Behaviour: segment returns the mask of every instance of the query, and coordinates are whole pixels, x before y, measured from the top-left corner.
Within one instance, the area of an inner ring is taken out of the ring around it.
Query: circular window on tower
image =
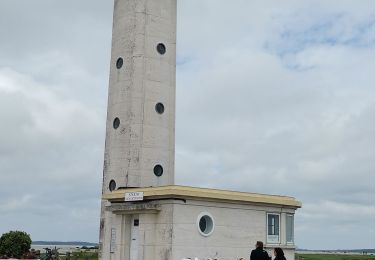
[[[159,43],[157,46],[157,50],[159,54],[164,55],[166,52],[166,47],[163,43]]]
[[[157,165],[153,168],[155,169],[153,170],[155,175],[158,177],[161,177],[163,174],[163,167],[161,165]]]
[[[109,184],[109,189],[111,192],[115,190],[116,188],[116,182],[113,180],[111,180]]]
[[[117,69],[121,69],[123,65],[123,57],[122,59],[121,57],[117,59],[116,64]]]
[[[155,107],[156,112],[160,114],[163,114],[165,109],[164,105],[161,103],[157,103]]]
[[[200,214],[197,219],[197,225],[199,233],[204,236],[209,236],[213,233],[214,229],[214,220],[211,214],[207,212],[204,212]]]
[[[120,119],[116,117],[113,122],[113,128],[116,129],[120,126]]]

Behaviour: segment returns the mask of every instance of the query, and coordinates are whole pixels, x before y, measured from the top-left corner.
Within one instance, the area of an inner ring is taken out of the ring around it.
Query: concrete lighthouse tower
[[[115,0],[112,47],[112,51],[109,90],[104,172],[103,191],[111,191],[119,188],[134,187],[147,187],[174,184],[175,116],[175,89],[176,67],[176,0]]]
[[[175,128],[175,89],[176,67],[176,0],[114,0],[114,12],[112,46],[109,87],[105,153],[102,194],[132,187],[153,187],[174,184]],[[101,214],[101,224],[100,241],[101,245],[104,237],[104,227],[109,224],[109,218],[105,212],[103,202]]]
[[[265,250],[271,250],[275,247],[282,247],[288,259],[294,260],[294,215],[296,210],[301,207],[301,203],[292,197],[181,186],[174,185],[175,121],[176,36],[176,28],[177,0],[114,0],[114,17],[106,135],[105,156],[103,176],[101,216],[100,223],[99,260],[170,260],[193,259],[247,259],[250,252],[249,246],[260,240],[265,242]]]

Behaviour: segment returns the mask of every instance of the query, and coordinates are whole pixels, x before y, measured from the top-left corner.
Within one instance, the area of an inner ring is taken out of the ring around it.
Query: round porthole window
[[[159,54],[164,55],[166,52],[166,47],[163,43],[159,43],[157,46],[157,50]]]
[[[117,59],[116,64],[117,69],[120,69],[123,65],[123,57],[122,59],[121,57]]]
[[[116,129],[120,126],[120,119],[116,117],[113,122],[113,128]]]
[[[161,177],[163,174],[163,167],[160,165],[156,165],[154,168],[154,173],[157,177]]]
[[[161,103],[157,103],[155,107],[156,112],[160,114],[163,114],[165,109],[164,105]]]
[[[111,192],[115,190],[116,188],[116,182],[113,180],[111,180],[109,184],[109,189]]]
[[[209,236],[213,233],[214,229],[214,220],[212,216],[212,215],[207,212],[203,212],[205,213],[201,213],[198,217],[197,222],[198,231],[199,231],[201,235],[205,236]]]

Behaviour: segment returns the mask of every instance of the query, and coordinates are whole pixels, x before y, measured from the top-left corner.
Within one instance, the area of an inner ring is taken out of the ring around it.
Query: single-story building
[[[243,258],[248,260],[251,251],[258,240],[265,242],[265,249],[271,254],[273,247],[282,247],[288,260],[293,260],[295,251],[294,238],[294,216],[295,210],[301,207],[301,203],[292,197],[271,195],[171,185],[173,186],[121,189],[103,195],[106,216],[109,220],[104,232],[105,236],[102,248],[102,259],[119,260],[157,260],[206,259],[233,260]]]

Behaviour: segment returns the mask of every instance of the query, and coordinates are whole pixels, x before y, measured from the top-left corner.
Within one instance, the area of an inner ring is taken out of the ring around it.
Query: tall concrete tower
[[[120,188],[135,187],[144,187],[170,185],[174,183],[175,115],[175,91],[176,57],[176,0],[115,0],[114,13],[111,68],[110,76],[108,105],[103,190],[105,192]]]
[[[109,85],[105,154],[102,190],[103,194],[120,189],[135,187],[154,187],[174,184],[175,125],[175,88],[176,66],[176,28],[177,0],[114,0],[114,11],[111,62]],[[105,205],[102,203],[100,237],[100,243],[102,243],[105,227],[108,223],[108,217],[104,210]]]

